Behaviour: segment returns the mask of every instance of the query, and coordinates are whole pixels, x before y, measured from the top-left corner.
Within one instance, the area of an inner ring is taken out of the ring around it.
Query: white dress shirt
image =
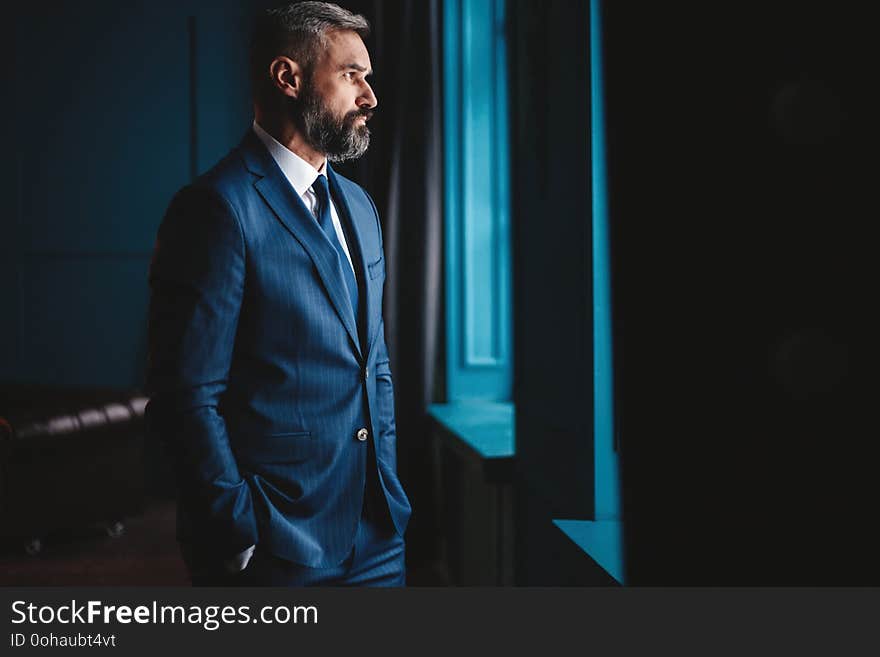
[[[326,159],[318,170],[276,140],[254,121],[253,126],[254,131],[266,147],[286,178],[293,188],[316,218],[319,210],[317,196],[311,188],[319,175],[326,175]],[[334,203],[331,196],[331,219],[338,238],[352,270],[356,274],[340,220]]]

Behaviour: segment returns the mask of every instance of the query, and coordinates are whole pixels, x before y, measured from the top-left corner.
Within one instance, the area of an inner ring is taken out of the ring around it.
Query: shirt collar
[[[253,130],[265,146],[295,191],[301,196],[312,186],[319,175],[326,175],[326,157],[320,168],[316,170],[313,166],[283,145],[268,133],[254,120],[253,125]]]

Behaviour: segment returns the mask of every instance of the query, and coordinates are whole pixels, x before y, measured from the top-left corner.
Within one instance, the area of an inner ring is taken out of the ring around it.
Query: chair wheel
[[[109,522],[105,527],[105,532],[108,537],[113,538],[118,538],[122,536],[125,532],[125,526],[123,522],[119,521]]]
[[[24,550],[27,555],[32,556],[37,556],[42,552],[43,548],[43,544],[40,538],[32,538],[24,543]]]

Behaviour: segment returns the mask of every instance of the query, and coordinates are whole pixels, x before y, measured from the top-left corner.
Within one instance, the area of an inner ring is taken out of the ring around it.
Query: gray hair
[[[251,43],[251,77],[255,96],[260,99],[264,98],[269,86],[268,71],[271,61],[279,55],[285,55],[299,64],[309,74],[320,52],[326,48],[326,36],[328,32],[342,30],[354,31],[364,39],[370,34],[369,22],[361,15],[352,13],[332,3],[312,1],[302,1],[264,11],[257,19]]]

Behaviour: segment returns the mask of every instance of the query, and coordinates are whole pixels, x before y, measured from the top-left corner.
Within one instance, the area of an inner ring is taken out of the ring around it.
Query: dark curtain
[[[374,71],[371,81],[379,102],[371,125],[372,139],[369,151],[362,160],[337,167],[366,188],[376,201],[382,223],[387,273],[384,302],[385,329],[394,377],[398,435],[398,467],[414,510],[407,534],[409,563],[427,562],[437,557],[437,485],[435,452],[425,412],[426,405],[440,396],[434,388],[441,375],[438,360],[442,320],[442,216],[441,13],[440,0],[373,0],[344,2],[346,8],[369,18],[373,31],[367,42]]]

